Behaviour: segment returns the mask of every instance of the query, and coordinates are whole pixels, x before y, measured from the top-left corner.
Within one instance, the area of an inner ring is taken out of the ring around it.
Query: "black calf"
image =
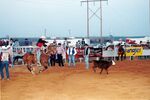
[[[18,60],[21,59],[23,60],[23,56],[15,56],[13,60],[13,63],[14,65],[16,61],[18,64]]]
[[[101,69],[100,74],[102,73],[103,69],[105,69],[108,75],[108,69],[111,65],[115,65],[115,62],[114,61],[110,61],[100,60],[94,60],[93,63],[94,66],[93,67],[94,72],[96,72],[96,69],[97,67]]]

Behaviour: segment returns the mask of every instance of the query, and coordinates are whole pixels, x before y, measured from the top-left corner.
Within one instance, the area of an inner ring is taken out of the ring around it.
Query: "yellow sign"
[[[141,47],[127,47],[126,50],[125,54],[126,52],[126,56],[141,56],[143,52],[143,48]]]

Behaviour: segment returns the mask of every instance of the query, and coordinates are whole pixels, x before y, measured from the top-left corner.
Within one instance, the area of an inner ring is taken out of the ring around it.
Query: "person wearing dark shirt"
[[[56,50],[57,50],[58,63],[60,67],[63,67],[64,66],[63,57],[64,49],[62,45],[60,44],[62,43],[58,43],[58,46]]]
[[[89,59],[90,49],[87,44],[85,44],[84,53],[84,57],[85,61],[86,69],[89,69]]]
[[[30,43],[28,39],[26,37],[25,42],[25,46],[29,46]]]
[[[125,51],[122,45],[120,45],[118,49],[118,54],[119,60],[121,57],[121,62],[123,60],[123,56],[125,52]]]
[[[83,37],[81,43],[82,47],[86,46],[85,45],[85,41]]]

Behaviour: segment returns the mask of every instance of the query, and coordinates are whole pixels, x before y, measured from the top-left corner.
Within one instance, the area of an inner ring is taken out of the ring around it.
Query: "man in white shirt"
[[[4,79],[4,75],[3,71],[4,67],[6,71],[6,76],[8,81],[10,77],[9,76],[9,63],[10,51],[9,53],[10,49],[9,51],[10,47],[9,45],[7,46],[2,46],[2,54],[1,59],[2,63],[1,70],[1,79],[3,80]]]
[[[75,50],[75,46],[74,48],[72,44],[68,49],[67,51],[68,57],[69,62],[68,60],[68,66],[71,66],[72,63],[74,67],[75,65],[75,56],[77,53],[76,48]]]

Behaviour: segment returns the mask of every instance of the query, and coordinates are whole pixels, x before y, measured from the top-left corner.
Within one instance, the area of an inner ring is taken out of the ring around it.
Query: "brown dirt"
[[[119,61],[115,63],[118,65],[110,67],[108,76],[105,71],[100,75],[99,72],[99,68],[95,74],[92,69],[88,70],[85,70],[84,63],[78,63],[76,64],[76,68],[68,68],[67,65],[63,68],[59,68],[58,66],[54,67],[51,67],[46,71],[37,75],[33,75],[29,72],[25,66],[19,66],[14,68],[10,68],[11,80],[7,81],[7,80],[0,81],[1,87],[0,86],[1,91],[0,92],[1,100],[150,100],[150,60],[137,60],[131,61],[128,60],[124,61]],[[92,67],[92,62],[91,65]]]

